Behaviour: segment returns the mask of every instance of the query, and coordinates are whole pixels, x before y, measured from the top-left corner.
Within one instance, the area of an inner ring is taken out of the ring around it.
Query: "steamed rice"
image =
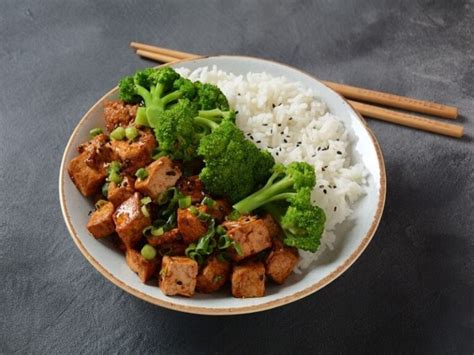
[[[206,67],[199,68],[191,72],[185,68],[178,71],[192,80],[215,84],[221,89],[228,99],[231,106],[238,112],[236,122],[239,128],[258,146],[271,152],[276,161],[285,164],[295,161],[304,161],[315,166],[317,182],[312,194],[313,202],[325,210],[327,219],[325,231],[321,240],[321,245],[316,253],[300,251],[300,259],[297,270],[306,268],[320,256],[327,248],[332,249],[335,241],[334,228],[340,223],[350,217],[352,211],[350,206],[364,193],[367,172],[363,164],[351,164],[349,131],[345,127],[341,119],[328,112],[326,105],[312,90],[303,87],[301,83],[291,82],[283,77],[275,77],[265,73],[249,73],[244,76],[221,71],[214,67],[210,68]]]

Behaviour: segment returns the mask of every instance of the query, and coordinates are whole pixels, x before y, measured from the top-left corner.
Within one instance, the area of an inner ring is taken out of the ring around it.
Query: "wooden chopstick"
[[[409,114],[351,100],[348,100],[354,109],[364,116],[389,122],[430,132],[457,138],[462,137],[464,130],[462,126],[440,122],[423,117]],[[132,41],[131,46],[137,49],[137,54],[142,57],[166,63],[177,61],[184,59],[191,59],[201,57],[196,55],[143,44]],[[335,85],[340,85],[354,89],[363,89],[325,81],[323,82],[335,91],[343,95],[328,84]],[[447,107],[452,110],[451,107],[438,104],[434,104],[443,107]],[[180,57],[173,56],[177,53]],[[154,51],[148,51],[150,47]],[[407,98],[409,101],[414,99]],[[416,100],[422,102],[427,101]],[[189,57],[184,56],[189,54]],[[380,94],[385,95],[385,93]]]
[[[420,116],[413,115],[401,112],[359,102],[351,100],[347,100],[352,107],[363,116],[369,117],[417,129],[452,137],[459,138],[463,136],[464,132],[463,126],[451,124],[433,120]]]
[[[458,109],[454,107],[408,97],[400,96],[383,92],[375,91],[353,86],[326,81],[322,80],[323,83],[346,98],[358,100],[401,109],[435,116],[443,118],[456,119],[458,116]]]

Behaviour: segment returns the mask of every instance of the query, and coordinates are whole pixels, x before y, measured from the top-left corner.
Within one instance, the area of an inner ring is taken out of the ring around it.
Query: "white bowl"
[[[340,117],[356,139],[353,145],[353,161],[362,161],[370,173],[367,194],[354,205],[354,222],[347,226],[336,229],[337,239],[334,250],[328,251],[302,275],[292,275],[283,286],[270,286],[267,290],[266,296],[259,298],[237,299],[232,297],[227,293],[205,295],[197,294],[194,298],[172,297],[165,296],[157,286],[142,284],[136,275],[126,265],[124,256],[110,244],[96,240],[88,234],[86,227],[89,212],[92,208],[91,202],[80,194],[67,174],[67,164],[76,154],[76,147],[88,139],[90,129],[103,126],[103,100],[117,98],[117,88],[113,89],[97,102],[83,117],[73,132],[64,152],[59,177],[59,186],[61,207],[66,224],[74,241],[87,260],[105,277],[124,290],[141,299],[170,309],[197,314],[224,315],[256,312],[284,305],[302,298],[315,292],[333,281],[352,265],[368,245],[375,232],[381,217],[385,201],[386,183],[384,162],[380,148],[374,136],[364,121],[342,97],[308,74],[288,66],[274,62],[255,58],[236,56],[218,56],[178,62],[171,66],[193,69],[204,66],[216,65],[220,69],[237,74],[264,71],[274,76],[283,76],[292,81],[298,81],[317,92],[327,104],[330,112]]]

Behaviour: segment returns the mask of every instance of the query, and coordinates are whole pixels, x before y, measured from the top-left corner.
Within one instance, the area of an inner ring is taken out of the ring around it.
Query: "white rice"
[[[192,72],[183,68],[177,71],[193,80],[217,85],[227,97],[231,106],[238,112],[236,123],[256,145],[271,152],[276,161],[286,164],[295,161],[304,161],[315,166],[317,183],[312,195],[313,202],[325,210],[327,219],[325,231],[321,240],[321,245],[316,253],[300,251],[300,260],[296,272],[306,268],[320,256],[327,248],[332,249],[335,241],[334,228],[340,223],[350,217],[352,211],[350,206],[364,193],[367,172],[363,164],[351,164],[349,132],[338,117],[328,112],[325,103],[311,90],[304,87],[301,83],[288,81],[285,77],[275,77],[265,73],[249,73],[244,76],[221,71],[214,66],[198,68]]]

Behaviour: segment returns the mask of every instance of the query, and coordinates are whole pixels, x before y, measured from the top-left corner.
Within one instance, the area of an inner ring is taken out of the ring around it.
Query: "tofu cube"
[[[298,262],[299,257],[298,252],[296,248],[288,247],[284,246],[281,240],[275,238],[273,242],[273,247],[271,252],[266,259],[265,263],[266,269],[266,275],[270,277],[274,281],[279,284],[283,284],[284,282],[292,272],[294,268]]]
[[[109,183],[107,199],[116,207],[117,207],[132,196],[134,192],[134,179],[128,176],[125,176],[120,184],[116,184],[114,181]]]
[[[198,216],[193,215],[189,209],[183,209],[179,208],[177,214],[177,223],[178,229],[183,238],[184,242],[187,244],[197,241],[201,237],[207,233],[208,227],[207,223],[198,218]]]
[[[138,105],[130,105],[118,100],[109,100],[104,103],[104,119],[107,130],[110,132],[119,126],[126,127],[135,119],[138,107]]]
[[[147,178],[143,180],[137,179],[135,186],[136,190],[155,199],[162,193],[174,186],[181,176],[181,172],[178,166],[176,166],[168,157],[162,157],[149,165],[146,169],[148,173]]]
[[[230,269],[230,263],[226,261],[222,261],[214,257],[210,257],[207,262],[205,266],[199,271],[197,278],[197,283],[196,288],[198,292],[206,293],[210,293],[214,292],[218,290],[225,284],[229,277]]]
[[[179,295],[189,297],[194,296],[196,284],[196,279],[198,271],[198,266],[197,262],[189,258],[181,256],[164,256],[162,260],[162,265],[159,280],[159,286],[163,293],[169,296]]]
[[[138,274],[139,277],[142,282],[145,283],[154,275],[157,269],[158,260],[148,260],[143,257],[140,252],[134,249],[128,248],[125,253],[126,255],[126,261],[131,270]]]
[[[88,221],[87,226],[88,231],[97,239],[102,238],[114,233],[115,229],[113,218],[115,208],[111,202],[107,202],[101,206],[91,214]]]
[[[105,169],[99,169],[91,167],[87,164],[87,162],[89,155],[87,151],[84,151],[78,156],[74,158],[69,162],[68,167],[68,173],[71,179],[78,189],[82,195],[87,196],[85,197],[91,196],[98,192],[104,183],[106,177],[106,173]]]
[[[234,297],[241,298],[260,297],[264,296],[265,290],[265,268],[262,262],[252,262],[234,266],[231,278],[232,290],[232,294]]]
[[[148,132],[140,131],[139,138],[133,141],[123,140],[120,141],[116,140],[111,141],[109,144],[116,158],[122,162],[122,173],[134,175],[137,169],[147,166],[152,160],[152,152],[156,145],[156,141],[153,135]]]
[[[230,253],[231,257],[234,261],[238,261],[255,254],[272,246],[271,238],[268,230],[263,220],[249,216],[243,216],[239,220],[226,222],[222,225],[227,229],[227,233],[232,240],[239,244],[243,255],[239,255],[232,247]]]
[[[151,224],[151,220],[150,217],[145,216],[141,210],[141,206],[140,201],[141,197],[139,193],[136,193],[120,205],[115,212],[113,217],[116,227],[116,231],[128,249],[134,246],[141,240],[143,229]]]

